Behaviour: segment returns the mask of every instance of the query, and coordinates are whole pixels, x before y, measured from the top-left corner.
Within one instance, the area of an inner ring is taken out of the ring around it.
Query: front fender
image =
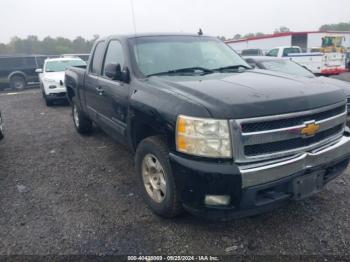
[[[177,116],[181,114],[190,115],[196,117],[210,117],[209,112],[202,106],[190,101],[184,97],[165,89],[160,90],[160,89],[150,87],[142,88],[133,91],[130,98],[127,129],[127,135],[131,144],[133,141],[133,128],[135,124],[149,127],[159,135],[167,136],[169,148],[174,150],[175,142],[175,132]]]

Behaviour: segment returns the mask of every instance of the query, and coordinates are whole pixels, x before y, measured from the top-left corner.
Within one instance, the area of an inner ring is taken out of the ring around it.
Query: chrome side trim
[[[273,162],[271,161],[267,164],[255,167],[251,165],[240,165],[239,168],[242,175],[242,187],[244,188],[262,184],[274,181],[294,174],[298,172],[329,163],[335,160],[340,159],[343,157],[350,156],[350,137],[342,136],[340,140],[322,149],[304,153],[291,158],[277,160]]]

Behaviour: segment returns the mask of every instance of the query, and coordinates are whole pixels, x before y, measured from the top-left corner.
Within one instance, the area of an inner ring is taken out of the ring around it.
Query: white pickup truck
[[[297,46],[287,46],[283,47],[277,47],[272,49],[268,51],[266,55],[274,57],[279,57],[292,60],[313,72],[314,74],[321,75],[334,75],[346,71],[345,62],[346,58],[344,54],[340,53],[303,53],[301,48]]]

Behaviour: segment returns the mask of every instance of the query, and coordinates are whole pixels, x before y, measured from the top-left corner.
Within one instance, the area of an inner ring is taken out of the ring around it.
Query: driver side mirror
[[[121,74],[122,76],[121,68],[120,64],[110,63],[111,64],[107,64],[105,68],[105,75],[109,78],[113,80],[116,80],[121,81],[122,79]]]
[[[36,69],[35,72],[38,73],[43,73],[43,69]]]
[[[119,64],[114,63],[110,63],[106,65],[105,70],[105,75],[112,80],[123,81],[121,82],[129,83],[130,81],[130,74],[128,68],[126,67],[123,68],[123,72],[121,69],[121,65],[118,63]]]

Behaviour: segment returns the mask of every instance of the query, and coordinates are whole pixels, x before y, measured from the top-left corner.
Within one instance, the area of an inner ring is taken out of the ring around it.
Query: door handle
[[[96,87],[96,91],[97,91],[99,95],[103,95],[104,93],[104,92],[103,88],[99,86],[100,87]]]

